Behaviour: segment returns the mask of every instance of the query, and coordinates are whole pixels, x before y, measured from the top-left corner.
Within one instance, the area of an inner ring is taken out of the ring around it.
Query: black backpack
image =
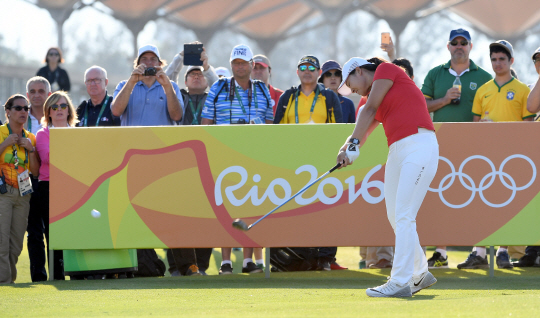
[[[158,258],[157,254],[154,249],[137,249],[138,267],[138,271],[134,273],[134,276],[139,277],[155,277],[164,276],[166,268],[165,264],[162,260]]]
[[[318,270],[318,252],[316,248],[298,247],[296,248],[270,248],[270,262],[272,266],[272,271],[286,272],[295,271],[301,271]]]

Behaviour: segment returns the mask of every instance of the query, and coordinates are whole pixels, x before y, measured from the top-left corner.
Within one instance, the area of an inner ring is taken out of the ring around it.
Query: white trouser
[[[418,276],[428,270],[427,261],[420,243],[416,229],[416,216],[437,170],[439,154],[439,146],[434,132],[419,127],[418,133],[395,142],[390,145],[388,159],[386,164],[384,190],[388,218],[396,236],[393,266],[391,273],[391,279],[399,285],[406,285],[413,275]]]

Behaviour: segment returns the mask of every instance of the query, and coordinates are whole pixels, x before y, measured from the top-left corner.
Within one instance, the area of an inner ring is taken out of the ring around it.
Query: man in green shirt
[[[423,85],[421,89],[426,98],[428,110],[434,113],[433,122],[471,122],[473,118],[471,111],[475,94],[478,88],[488,81],[492,79],[492,76],[469,59],[469,54],[473,46],[470,35],[468,31],[460,28],[456,30],[451,31],[449,40],[447,47],[451,55],[451,60],[444,64],[437,66],[430,70],[424,81]],[[461,83],[461,91],[457,88],[452,87],[457,76],[459,76]],[[459,104],[452,103],[452,100],[459,99]]]
[[[472,107],[476,92],[482,85],[492,79],[492,76],[469,59],[469,54],[473,46],[470,35],[468,31],[460,28],[456,30],[451,31],[447,47],[451,55],[451,59],[446,63],[435,67],[429,71],[425,79],[421,90],[426,99],[427,105],[429,112],[433,112],[433,122],[473,122]],[[428,259],[428,266],[430,269],[437,268],[448,268],[448,259],[445,246],[437,246],[435,251],[432,257]],[[454,82],[459,75],[461,85],[461,89],[453,86]],[[459,102],[454,101],[459,98]]]

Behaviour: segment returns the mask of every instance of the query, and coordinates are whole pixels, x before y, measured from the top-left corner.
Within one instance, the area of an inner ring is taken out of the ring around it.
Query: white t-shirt
[[[36,135],[38,130],[42,128],[41,124],[29,111],[29,115],[27,125],[26,123],[27,128],[30,128],[30,132],[35,135]]]

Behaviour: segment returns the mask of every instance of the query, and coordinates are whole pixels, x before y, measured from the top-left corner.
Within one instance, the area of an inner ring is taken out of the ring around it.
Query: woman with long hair
[[[37,176],[39,169],[39,162],[35,151],[36,139],[34,135],[22,127],[28,120],[29,103],[26,97],[19,93],[10,97],[4,105],[7,119],[6,124],[0,126],[0,204],[0,284],[14,283],[17,277],[16,265],[23,247],[24,235],[27,225],[32,189],[29,172]]]
[[[53,92],[61,90],[66,92],[70,91],[70,81],[69,77],[67,73],[64,69],[60,67],[60,64],[64,62],[62,50],[58,47],[52,47],[48,49],[44,62],[48,64],[39,69],[36,75],[41,76],[47,79],[51,86],[51,91]]]
[[[39,213],[42,215],[49,215],[49,138],[50,128],[73,127],[78,122],[76,111],[70,98],[66,92],[58,91],[50,95],[44,103],[44,116],[41,123],[44,127],[37,132],[36,140],[37,138],[36,147],[41,160],[41,166],[39,170],[39,190],[38,194],[37,205],[41,209],[46,210]],[[62,251],[54,251],[53,259],[54,265],[54,280],[64,280]],[[45,234],[48,247],[49,245],[49,222],[45,223]],[[48,257],[50,263],[50,255]]]
[[[369,297],[409,297],[423,289],[435,284],[437,280],[428,270],[427,260],[421,247],[416,229],[416,216],[427,192],[428,188],[436,173],[438,164],[439,150],[434,127],[428,112],[424,96],[414,83],[401,68],[380,58],[365,59],[353,57],[344,66],[343,80],[338,91],[343,95],[354,93],[364,96],[369,96],[365,105],[359,115],[354,131],[341,148],[337,157],[337,162],[342,164],[342,168],[352,163],[359,155],[359,149],[373,130],[382,122],[388,143],[389,152],[385,170],[384,192],[388,218],[396,236],[394,260],[390,279],[383,285],[365,290]]]

